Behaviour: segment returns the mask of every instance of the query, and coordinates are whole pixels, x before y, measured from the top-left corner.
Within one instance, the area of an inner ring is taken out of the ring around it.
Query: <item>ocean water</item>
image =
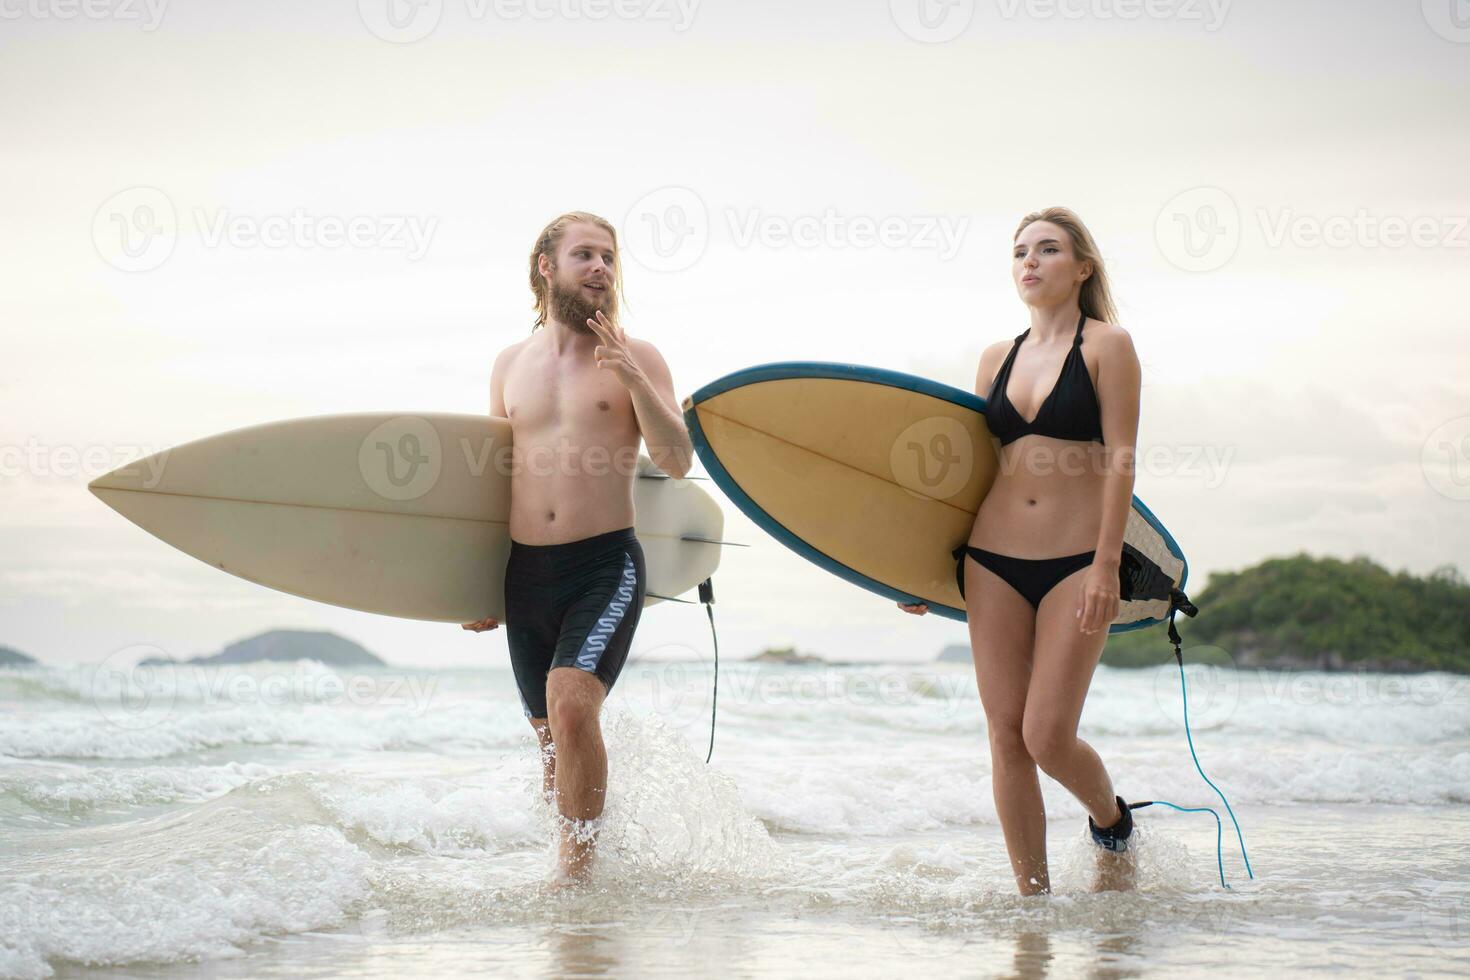
[[[610,754],[610,794],[594,881],[564,893],[545,887],[553,863],[551,816],[539,797],[539,760],[507,669],[337,671],[309,662],[229,668],[89,666],[0,671],[0,976],[520,976],[791,976],[1169,977],[1312,974],[1447,976],[1470,973],[1470,677],[1327,675],[1189,668],[1191,722],[1201,764],[1235,806],[1256,877],[1249,879],[1228,820],[1220,885],[1213,818],[1154,807],[1138,812],[1138,891],[1092,895],[1085,813],[1062,788],[1044,778],[1054,896],[1016,896],[993,808],[982,712],[968,665],[825,667],[724,664],[714,759],[706,766],[711,670],[708,664],[631,660],[603,720]],[[1124,797],[1223,807],[1193,767],[1182,724],[1178,669],[1098,670],[1081,732],[1103,755]]]

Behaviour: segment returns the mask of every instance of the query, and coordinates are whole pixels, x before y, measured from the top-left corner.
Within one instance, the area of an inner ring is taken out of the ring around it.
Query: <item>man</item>
[[[627,656],[646,593],[645,561],[634,532],[633,482],[641,436],[655,464],[670,477],[685,477],[694,454],[665,361],[651,343],[629,338],[617,322],[622,282],[615,228],[604,219],[581,211],[556,217],[541,233],[530,256],[530,281],[538,317],[531,336],[499,353],[492,368],[490,413],[510,420],[514,442],[510,523],[512,546],[504,578],[509,652],[524,709],[542,746],[544,789],[560,813],[559,868],[564,880],[585,880],[592,859],[596,827],[605,802],[607,760],[599,723],[599,711]],[[499,625],[493,618],[462,627],[477,632]]]

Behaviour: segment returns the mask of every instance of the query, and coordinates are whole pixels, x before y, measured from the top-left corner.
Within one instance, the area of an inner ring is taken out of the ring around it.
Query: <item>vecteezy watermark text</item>
[[[172,716],[178,702],[204,707],[255,705],[278,707],[293,705],[340,705],[405,708],[418,717],[427,711],[440,681],[433,675],[338,673],[308,661],[239,666],[174,663],[159,647],[136,644],[113,653],[90,674],[88,695],[103,719],[120,728],[139,730],[158,725]]]
[[[675,33],[683,33],[691,27],[701,0],[463,0],[463,17],[474,24],[486,21],[509,22],[525,21],[602,22],[609,20],[634,21],[668,24]],[[425,39],[439,27],[445,12],[446,0],[358,0],[359,16],[367,30],[380,39],[391,43],[406,44]]]
[[[1470,704],[1470,678],[1462,677],[1445,678],[1426,675],[1397,676],[1355,671],[1322,675],[1258,670],[1265,702],[1270,705],[1388,706],[1413,705],[1422,707],[1444,704]]]
[[[713,220],[704,199],[690,188],[669,186],[647,193],[632,205],[623,221],[622,236],[631,256],[643,267],[660,272],[683,271],[699,261],[717,231],[735,248],[858,250],[880,249],[931,252],[941,261],[953,260],[963,246],[971,220],[965,215],[846,213],[830,206],[818,212],[791,214],[771,212],[759,207],[723,207]]]
[[[997,7],[1003,19],[1064,20],[1132,21],[1143,19],[1163,21],[1167,20],[1201,24],[1206,32],[1216,32],[1223,25],[1233,0],[996,0]]]
[[[1351,214],[1322,215],[1302,214],[1291,208],[1257,208],[1256,215],[1266,244],[1273,249],[1288,244],[1300,248],[1347,248],[1351,247],[1396,249],[1404,247],[1462,249],[1470,248],[1470,215],[1449,216],[1376,214],[1360,207]]]
[[[1251,699],[1270,708],[1311,706],[1332,707],[1428,707],[1470,705],[1470,677],[1428,674],[1394,674],[1358,669],[1325,672],[1308,670],[1239,667],[1232,652],[1219,646],[1195,644],[1183,650],[1190,722],[1197,727],[1212,727],[1225,723],[1234,715],[1248,687]],[[1181,720],[1181,695],[1185,689],[1176,667],[1161,667],[1154,676],[1155,702],[1166,718]]]
[[[741,664],[738,670],[722,667],[719,680],[719,704],[812,707],[820,705],[844,705],[861,708],[915,708],[943,718],[978,715],[973,673],[962,668],[951,671],[877,666],[859,668],[851,666],[802,669],[772,669],[764,665]],[[625,672],[631,683],[629,697],[647,701],[649,708],[675,726],[709,721],[712,667],[707,654],[700,652],[688,661],[637,661]]]
[[[374,676],[359,674],[342,675],[294,666],[259,676],[252,674],[228,674],[217,668],[182,666],[171,669],[192,674],[191,685],[202,695],[204,703],[234,705],[257,704],[272,707],[294,704],[347,704],[358,706],[407,707],[414,715],[421,715],[428,707],[438,685],[438,678],[412,675]]]
[[[1395,250],[1409,248],[1427,250],[1470,250],[1470,214],[1397,214],[1360,207],[1339,213],[1307,213],[1290,206],[1256,207],[1248,220],[1231,194],[1219,187],[1201,186],[1178,193],[1165,204],[1155,220],[1155,238],[1159,250],[1170,263],[1185,271],[1206,272],[1221,268],[1235,256],[1248,231],[1255,230],[1265,248]]]
[[[107,445],[95,444],[80,446],[68,444],[43,443],[31,436],[24,444],[0,445],[0,480],[9,480],[25,475],[39,479],[71,480],[79,476],[89,479],[117,470],[132,460],[134,465],[120,471],[119,476],[131,476],[141,471],[146,473],[143,486],[150,489],[157,486],[162,477],[168,452],[159,448],[135,445]]]
[[[969,218],[940,215],[889,216],[845,215],[830,207],[821,213],[791,216],[766,213],[757,208],[741,210],[727,207],[723,214],[733,242],[739,248],[748,248],[754,243],[772,249],[788,247],[805,248],[868,249],[873,248],[926,250],[936,252],[941,261],[948,261],[957,254],[969,224]]]
[[[427,254],[438,224],[438,217],[400,214],[356,215],[314,214],[301,206],[280,214],[241,214],[229,208],[187,210],[187,220],[180,222],[178,210],[169,196],[157,188],[138,186],[116,193],[99,207],[93,219],[92,237],[100,257],[124,272],[143,272],[158,268],[171,256],[181,237],[191,232],[203,249],[332,250],[347,248],[405,252],[408,261],[417,261]]]
[[[358,456],[359,470],[367,487],[383,498],[400,501],[418,499],[434,488],[447,466],[477,478],[490,473],[509,478],[523,474],[539,477],[562,476],[637,476],[641,471],[637,447],[629,446],[581,445],[563,436],[555,444],[519,445],[490,436],[474,439],[462,436],[447,443],[430,420],[416,416],[397,416],[378,424],[360,441]],[[671,463],[672,450],[650,446],[649,460],[656,469]]]
[[[1021,472],[1034,476],[1057,474],[1075,476],[1090,472],[1101,476],[1111,472],[1110,467],[1123,468],[1123,456],[1129,457],[1134,474],[1182,479],[1199,479],[1205,489],[1215,489],[1222,485],[1237,449],[1236,445],[1192,444],[1155,444],[1139,452],[1112,451],[1101,445],[1058,446],[1046,445],[1026,446],[1023,451],[1002,454],[999,469],[1005,476]]]
[[[1142,19],[1202,25],[1205,31],[1214,32],[1222,28],[1233,0],[995,0],[995,13],[1001,20],[1068,21],[1082,20],[1131,22]],[[900,31],[912,39],[926,43],[941,43],[953,40],[965,32],[974,18],[977,0],[888,0],[891,18]]]
[[[141,31],[151,32],[159,28],[167,9],[170,0],[0,0],[0,21],[12,21],[26,19],[41,21],[70,21],[80,19],[95,21],[140,22]]]
[[[416,261],[425,255],[438,219],[409,215],[358,215],[345,218],[334,215],[312,215],[302,208],[295,208],[288,215],[244,216],[223,208],[212,213],[201,209],[193,209],[194,222],[206,247],[215,248],[223,244],[236,248],[351,248],[407,251],[409,261]]]
[[[998,455],[998,472],[1004,475],[1048,476],[1054,474],[1079,476],[1089,472],[1102,477],[1110,472],[1130,470],[1150,476],[1200,480],[1207,490],[1223,485],[1237,448],[1233,445],[1197,444],[1155,444],[1143,450],[1111,449],[1101,444],[1059,445],[1045,443],[1016,445]],[[889,463],[893,480],[914,496],[945,501],[963,492],[980,476],[976,469],[977,447],[989,438],[977,420],[938,414],[912,423],[894,438],[890,446]]]

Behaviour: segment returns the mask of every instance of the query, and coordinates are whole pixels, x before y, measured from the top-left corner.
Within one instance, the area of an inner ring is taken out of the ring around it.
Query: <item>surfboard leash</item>
[[[699,601],[704,604],[710,622],[714,653],[714,663],[711,710],[711,731],[706,761],[708,765],[712,757],[714,743],[718,688],[718,640],[713,613],[714,595],[711,577],[699,585]]]
[[[1188,713],[1188,700],[1186,678],[1182,657],[1181,638],[1175,624],[1176,613],[1181,611],[1192,617],[1198,613],[1198,609],[1181,590],[1171,588],[1168,624],[1168,634],[1179,671],[1185,733],[1192,759],[1201,777],[1219,797],[1224,805],[1235,829],[1248,876],[1252,881],[1254,877],[1240,827],[1226,796],[1204,772],[1193,743]],[[1217,825],[1217,867],[1222,886],[1227,889],[1231,887],[1225,880],[1223,869],[1223,824],[1217,811],[1210,807],[1183,807],[1167,801],[1156,800],[1129,804],[1129,810],[1155,805],[1162,805],[1180,812],[1208,812],[1215,818]]]

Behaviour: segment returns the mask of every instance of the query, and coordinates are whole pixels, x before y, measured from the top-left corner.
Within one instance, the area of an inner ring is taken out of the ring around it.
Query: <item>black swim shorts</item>
[[[505,575],[505,606],[509,654],[526,717],[538,719],[547,718],[546,677],[554,667],[572,667],[596,674],[608,691],[613,686],[627,657],[647,592],[644,555],[632,527],[568,543],[538,546],[512,543]]]

